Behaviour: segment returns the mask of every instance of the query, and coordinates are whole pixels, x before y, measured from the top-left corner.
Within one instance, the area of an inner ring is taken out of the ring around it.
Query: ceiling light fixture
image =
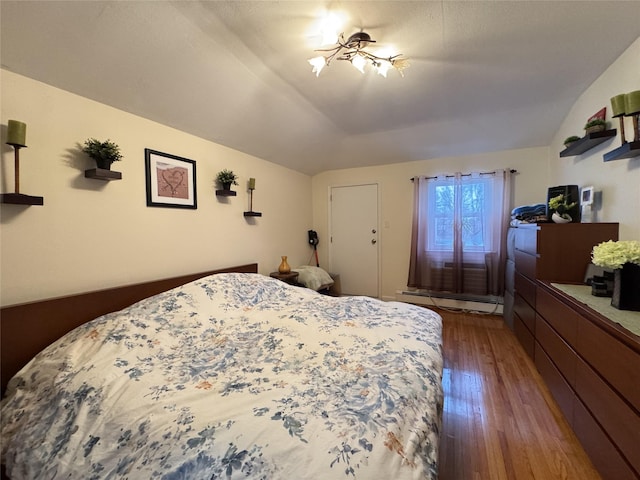
[[[381,57],[364,50],[370,43],[376,43],[366,32],[358,32],[350,36],[345,42],[342,32],[338,37],[336,46],[326,49],[317,49],[316,52],[328,52],[328,55],[321,55],[308,60],[313,67],[312,72],[319,76],[322,69],[330,64],[333,59],[349,61],[355,68],[364,73],[364,68],[369,61],[379,75],[386,77],[389,69],[394,68],[399,72],[401,76],[404,76],[403,70],[410,66],[407,58],[400,58],[402,54],[393,55],[388,57]]]

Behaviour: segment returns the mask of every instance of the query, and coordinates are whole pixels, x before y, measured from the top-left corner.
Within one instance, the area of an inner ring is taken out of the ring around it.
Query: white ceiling
[[[640,0],[616,1],[301,1],[1,1],[1,60],[3,68],[311,175],[326,170],[548,145],[576,98],[640,35]],[[316,78],[307,62],[319,45],[310,30],[321,11],[328,7],[346,12],[350,19],[344,29],[345,37],[363,28],[381,46],[393,46],[411,60],[404,77],[391,70],[386,79],[370,71],[363,75],[345,62],[334,62]],[[593,113],[609,104],[604,97]]]

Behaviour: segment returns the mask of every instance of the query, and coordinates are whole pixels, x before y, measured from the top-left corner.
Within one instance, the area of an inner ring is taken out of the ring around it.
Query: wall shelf
[[[44,201],[43,197],[37,196],[32,196],[23,194],[15,193],[8,193],[4,194],[0,194],[0,203],[8,204],[27,205],[43,205]]]
[[[97,179],[105,181],[118,180],[122,179],[122,173],[105,169],[97,168],[85,170],[85,178]]]
[[[244,217],[261,217],[262,215],[262,213],[261,212],[247,211],[243,213]]]
[[[631,142],[628,142],[619,147],[612,151],[604,154],[603,159],[605,162],[610,161],[628,158],[632,158],[640,155],[640,141],[635,141]]]
[[[560,153],[560,157],[575,156],[581,154],[613,137],[615,137],[617,133],[617,129],[611,129],[598,132],[591,133],[573,143]]]
[[[217,196],[225,196],[223,197],[230,196],[236,196],[237,194],[237,192],[230,190],[216,190],[216,192],[215,192]]]

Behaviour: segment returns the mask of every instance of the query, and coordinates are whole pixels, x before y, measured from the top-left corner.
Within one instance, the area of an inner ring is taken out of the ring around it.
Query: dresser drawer
[[[536,268],[537,256],[520,250],[515,250],[515,267],[516,271],[532,280],[536,279]]]
[[[523,251],[535,255],[537,252],[537,242],[538,228],[536,225],[531,227],[524,227],[516,229],[515,245],[515,249]]]
[[[577,335],[577,326],[579,315],[568,306],[561,302],[552,295],[541,288],[536,292],[536,310],[560,335],[567,343],[575,348]]]
[[[536,318],[536,325],[535,332],[536,340],[545,352],[552,360],[555,365],[571,387],[575,387],[575,375],[577,356],[573,350],[539,314]],[[538,350],[536,350],[536,365],[537,361]]]
[[[571,387],[541,346],[536,340],[535,345],[535,355],[534,362],[538,371],[541,375],[568,422],[571,426],[573,419],[574,393]]]
[[[535,344],[534,336],[517,314],[515,311],[513,317],[514,329],[514,333],[519,342],[529,357],[533,359],[534,358]]]
[[[525,299],[533,308],[535,308],[536,302],[536,284],[518,272],[516,272],[515,275],[515,283],[514,281],[515,292]]]
[[[638,476],[625,461],[620,453],[590,414],[580,400],[576,398],[573,411],[574,418],[573,425],[574,432],[592,461],[604,480],[638,480]]]
[[[515,268],[515,264],[513,260],[507,260],[505,267],[505,291],[508,292],[513,293],[515,288],[514,286]]]
[[[535,311],[533,307],[516,291],[514,298],[514,311],[532,334],[535,334]]]
[[[576,351],[614,388],[640,413],[640,355],[585,318],[581,318],[578,328]]]
[[[640,458],[638,454],[640,442],[640,416],[635,413],[629,405],[624,402],[584,361],[578,359],[576,371],[576,386],[575,390],[577,395],[599,423],[633,468],[640,472]]]

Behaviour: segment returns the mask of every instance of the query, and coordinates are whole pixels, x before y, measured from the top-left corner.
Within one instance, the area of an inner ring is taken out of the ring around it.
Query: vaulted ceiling
[[[3,68],[310,175],[328,170],[548,145],[574,101],[640,34],[640,1],[314,1],[1,1],[1,60]],[[385,78],[369,70],[363,75],[346,62],[334,61],[316,77],[308,63],[319,43],[313,29],[320,14],[328,9],[346,12],[345,37],[362,30],[376,40],[375,48],[389,46],[408,57],[411,65],[402,77],[394,70]],[[609,102],[605,99],[594,107],[594,113]]]

